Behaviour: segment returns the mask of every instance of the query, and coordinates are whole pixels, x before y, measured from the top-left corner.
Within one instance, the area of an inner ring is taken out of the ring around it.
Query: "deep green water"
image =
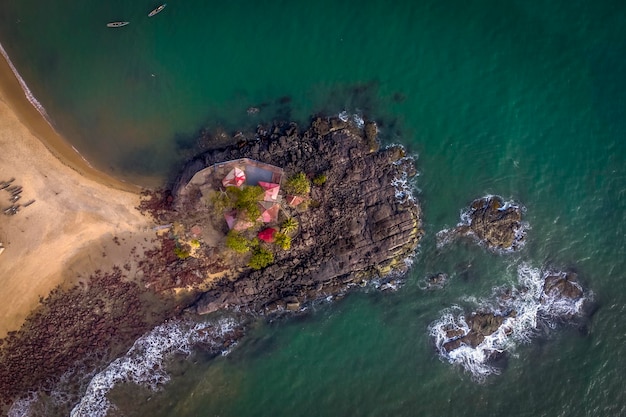
[[[303,317],[257,324],[228,356],[210,359],[200,354],[172,364],[173,380],[158,394],[132,386],[112,392],[121,410],[114,415],[143,416],[614,416],[625,415],[626,273],[626,3],[619,1],[403,1],[392,6],[384,1],[248,2],[171,1],[163,13],[149,20],[146,15],[157,3],[112,1],[102,2],[0,0],[0,42],[56,127],[95,165],[126,179],[147,183],[165,180],[193,150],[195,133],[205,126],[247,130],[259,122],[288,117],[305,122],[312,113],[362,112],[380,122],[383,141],[401,143],[418,156],[418,181],[427,235],[405,284],[397,292],[359,291],[336,303],[318,306]],[[598,310],[583,327],[561,327],[516,348],[502,372],[479,385],[460,369],[439,360],[427,330],[444,309],[469,296],[486,298],[494,286],[515,282],[519,263],[536,267],[575,268],[584,286],[592,291]],[[526,248],[514,255],[491,255],[479,247],[458,243],[437,251],[433,234],[458,222],[459,211],[472,200],[491,192],[523,203],[530,226]],[[418,281],[439,270],[453,276],[447,288],[432,293],[419,290]],[[126,28],[107,29],[105,23],[115,20],[131,20]],[[261,105],[260,114],[249,117],[245,109]]]

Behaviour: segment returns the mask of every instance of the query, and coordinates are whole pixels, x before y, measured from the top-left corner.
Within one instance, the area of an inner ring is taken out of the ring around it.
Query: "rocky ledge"
[[[240,268],[234,276],[225,277],[214,283],[191,308],[202,315],[224,308],[235,308],[260,312],[300,308],[301,303],[341,293],[347,288],[374,278],[391,277],[406,270],[406,260],[414,254],[423,232],[421,228],[421,212],[418,202],[412,195],[409,180],[417,174],[413,158],[407,156],[403,147],[394,145],[380,150],[377,135],[377,125],[372,122],[361,125],[335,118],[316,118],[308,130],[300,131],[295,123],[259,127],[253,138],[244,138],[236,145],[204,153],[188,163],[178,180],[172,194],[180,215],[185,216],[185,207],[189,207],[181,191],[197,171],[221,162],[246,158],[282,168],[286,177],[303,172],[309,179],[324,177],[324,184],[312,185],[307,208],[296,211],[299,229],[292,242],[290,250],[279,250],[274,253],[274,262],[262,269]]]
[[[485,245],[489,249],[495,251],[515,251],[521,248],[525,242],[526,230],[527,225],[522,220],[523,207],[513,202],[505,202],[501,197],[490,195],[473,201],[468,209],[461,213],[461,222],[453,229],[447,229],[440,231],[437,235],[437,246],[440,247],[460,237],[470,237]]]

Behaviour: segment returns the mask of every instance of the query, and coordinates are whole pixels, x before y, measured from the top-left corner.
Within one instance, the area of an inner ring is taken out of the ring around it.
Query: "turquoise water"
[[[335,303],[318,306],[303,317],[257,324],[228,356],[213,358],[200,354],[172,364],[172,380],[158,394],[133,386],[112,391],[122,415],[185,416],[342,416],[441,416],[617,416],[626,414],[626,398],[623,388],[626,298],[626,76],[626,4],[619,1],[468,1],[360,2],[230,2],[172,1],[162,13],[148,20],[146,15],[157,3],[119,1],[78,3],[65,0],[43,5],[30,0],[0,0],[0,40],[21,74],[56,126],[95,166],[143,184],[167,179],[195,146],[195,133],[204,127],[252,129],[258,122],[285,117],[305,121],[312,112],[362,112],[380,121],[383,141],[402,143],[418,155],[419,187],[427,235],[405,284],[397,292],[361,291]],[[501,373],[479,384],[460,369],[438,359],[427,329],[452,304],[469,303],[466,297],[488,298],[494,286],[515,284],[519,264],[576,269],[584,286],[592,290],[598,310],[583,327],[560,327],[517,347]],[[437,251],[433,234],[458,222],[459,211],[472,200],[491,192],[523,203],[530,227],[527,246],[517,255],[493,255],[474,245],[455,244]],[[417,285],[426,275],[442,270],[452,275],[449,285],[441,291],[423,292]],[[131,20],[126,28],[106,29],[105,23],[115,20]],[[248,106],[261,106],[259,115],[247,116]]]

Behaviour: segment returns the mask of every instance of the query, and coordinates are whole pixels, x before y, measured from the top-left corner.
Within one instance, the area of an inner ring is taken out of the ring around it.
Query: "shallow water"
[[[148,182],[169,177],[193,148],[195,133],[204,126],[251,129],[259,122],[285,117],[304,121],[313,113],[359,112],[380,122],[382,141],[401,143],[418,156],[418,181],[427,235],[405,284],[397,292],[359,291],[336,303],[319,305],[303,317],[257,324],[227,357],[198,354],[172,364],[172,380],[157,393],[132,385],[112,390],[120,410],[112,414],[134,416],[351,415],[568,416],[625,415],[626,405],[621,370],[626,368],[626,361],[620,353],[626,341],[626,281],[624,277],[626,245],[626,77],[626,6],[620,1],[585,2],[405,1],[391,7],[385,2],[271,2],[171,2],[161,15],[148,19],[146,13],[157,5],[146,1],[77,3],[64,0],[45,5],[29,0],[0,0],[0,41],[57,128],[95,165],[122,177]],[[535,267],[575,268],[584,287],[592,290],[598,311],[580,326],[558,327],[515,347],[499,375],[492,375],[479,385],[462,369],[440,359],[427,329],[450,306],[488,298],[494,286],[515,284],[520,263]],[[527,244],[519,254],[495,255],[473,244],[458,242],[436,250],[435,232],[458,223],[460,211],[475,198],[491,193],[523,203],[530,226]],[[449,285],[438,291],[421,291],[418,281],[439,270],[450,274]],[[109,20],[130,19],[131,25],[115,30],[104,27]],[[256,116],[246,114],[249,105],[262,108]]]

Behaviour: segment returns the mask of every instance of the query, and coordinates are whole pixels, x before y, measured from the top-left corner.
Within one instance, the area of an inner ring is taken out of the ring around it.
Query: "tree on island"
[[[257,185],[255,186],[248,186],[241,189],[233,186],[226,187],[226,193],[232,201],[232,207],[239,212],[243,213],[248,220],[254,221],[262,214],[258,204],[264,194],[264,189]]]
[[[292,238],[287,235],[279,232],[274,235],[274,243],[278,246],[282,248],[284,250],[289,250],[291,247]]]
[[[298,229],[299,225],[298,221],[294,218],[292,217],[288,217],[290,218],[285,219],[281,226],[281,232],[287,235],[291,234],[292,233]]]
[[[230,230],[226,236],[226,247],[238,253],[247,253],[251,248],[253,242],[243,236],[235,230]]]
[[[261,211],[258,205],[264,194],[263,187],[257,186],[248,186],[241,188],[233,186],[228,186],[225,191],[216,192],[211,198],[211,202],[216,212],[222,213],[234,209],[243,214],[246,219],[253,222],[261,215]]]
[[[274,257],[273,253],[266,249],[261,247],[256,247],[249,261],[248,266],[255,270],[259,270],[266,267],[274,262]]]

